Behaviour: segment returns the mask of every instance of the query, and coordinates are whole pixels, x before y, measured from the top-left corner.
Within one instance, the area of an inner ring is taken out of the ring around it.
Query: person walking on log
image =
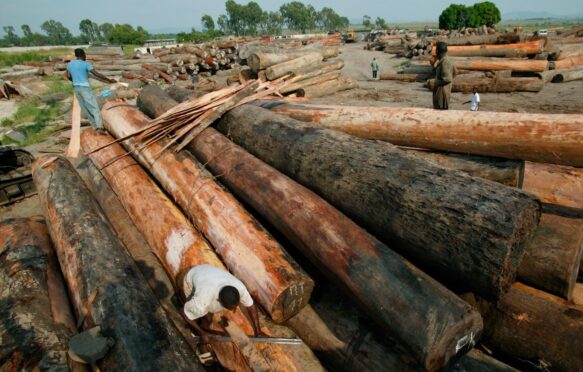
[[[372,77],[375,81],[377,78],[377,74],[379,67],[375,57],[373,57],[373,59],[371,63],[372,75]]]
[[[435,85],[433,91],[433,105],[434,109],[446,110],[449,109],[449,103],[451,95],[453,79],[454,79],[456,72],[454,64],[447,56],[447,43],[443,42],[438,42],[436,47],[437,51],[437,61],[434,66],[435,72]]]
[[[209,343],[209,331],[205,330],[212,321],[212,314],[219,313],[226,310],[233,311],[240,305],[243,313],[251,321],[256,337],[264,336],[260,328],[257,309],[251,296],[243,283],[229,272],[217,268],[211,265],[206,264],[196,266],[188,270],[178,282],[182,287],[183,294],[185,301],[184,314],[188,322],[200,335],[202,343]]]
[[[478,92],[478,89],[475,85],[472,90],[472,96],[470,100],[463,103],[466,104],[470,103],[470,107],[471,111],[479,111],[480,100],[480,96]]]
[[[74,53],[77,59],[68,63],[65,75],[66,78],[72,82],[76,96],[82,109],[93,127],[99,130],[104,130],[101,117],[100,110],[97,100],[89,84],[89,72],[98,80],[107,83],[116,83],[116,80],[108,78],[95,70],[91,64],[86,61],[86,55],[84,49],[75,49]]]

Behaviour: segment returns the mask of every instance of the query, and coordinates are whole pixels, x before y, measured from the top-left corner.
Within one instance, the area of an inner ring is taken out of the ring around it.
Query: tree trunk
[[[513,187],[519,187],[520,182],[525,166],[523,161],[508,160],[508,159],[448,153],[408,148],[401,148],[407,152],[439,166],[459,170],[472,176],[486,179],[507,185]]]
[[[468,77],[462,75],[454,78],[452,89],[453,92],[471,93],[476,86],[478,93],[499,93],[522,92],[539,92],[544,86],[544,82],[538,78],[503,78],[497,77],[493,78],[485,77],[480,78]],[[430,90],[434,90],[435,79],[427,80],[427,86]]]
[[[583,45],[562,45],[560,48],[560,53],[557,59],[560,60],[569,59],[567,58],[583,56]]]
[[[567,69],[575,67],[579,67],[583,65],[583,56],[572,56],[574,57],[570,57],[557,61],[551,61],[549,64],[550,69]]]
[[[541,53],[544,49],[545,40],[535,40],[526,42],[511,44],[480,45],[448,46],[448,56],[458,56],[473,57],[477,56],[482,57],[493,57],[516,58],[524,57]],[[436,51],[434,47],[431,54],[435,55]]]
[[[325,82],[315,85],[308,86],[298,91],[298,96],[302,97],[311,98],[320,97],[334,94],[340,91],[357,88],[358,84],[355,80],[350,77],[343,75],[341,75],[338,79],[325,81]]]
[[[544,203],[575,209],[583,211],[583,169],[547,164],[526,162],[523,181],[519,187],[525,191],[535,195]]]
[[[160,141],[139,152],[133,152],[139,162],[148,170],[183,209],[199,230],[203,233],[236,276],[245,283],[250,292],[270,315],[275,322],[281,322],[297,313],[308,302],[314,283],[285,251],[241,205],[213,179],[212,175],[208,172],[191,156],[185,153],[176,153],[170,150],[162,152],[159,157],[155,157],[162,149],[165,143]],[[137,110],[126,107],[117,107],[109,111],[107,103],[102,111],[106,127],[118,138],[134,132],[148,123],[148,119]],[[129,151],[140,145],[134,141],[127,141],[123,143]]]
[[[297,70],[293,73],[295,74],[289,81],[293,82],[297,82],[312,78],[320,75],[335,71],[340,70],[344,67],[344,63],[341,59],[328,62],[324,62],[313,66],[309,66],[303,69]]]
[[[340,77],[341,73],[340,71],[332,71],[332,72],[321,74],[317,76],[296,82],[282,88],[279,92],[283,94],[289,93],[303,89],[307,87],[322,83],[327,82],[331,80],[336,80]]]
[[[430,78],[434,77],[434,74],[408,74],[402,73],[404,74],[396,73],[380,73],[379,76],[379,80],[392,80],[410,82],[424,82]]]
[[[580,349],[583,344],[583,308],[563,304],[544,298],[553,296],[541,294],[537,291],[524,286],[515,285],[496,305],[492,305],[489,312],[485,309],[485,317],[486,323],[484,337],[484,343],[489,347],[525,363],[524,368],[558,371],[583,371],[583,354]]]
[[[435,75],[435,71],[434,71],[432,66],[428,65],[413,65],[403,68],[402,73],[405,74],[414,74],[431,75],[433,78]]]
[[[583,80],[583,68],[573,68],[575,69],[553,70],[558,72],[556,72],[552,79],[552,83],[559,83],[572,81],[579,80]]]
[[[436,111],[429,109],[415,108],[364,107],[288,104],[277,102],[269,102],[262,106],[324,128],[334,129],[364,138],[382,140],[398,145],[472,154],[568,165],[583,167],[583,119],[581,115],[567,114],[533,114],[490,112],[482,111],[470,113],[466,111],[456,110],[440,111],[438,118]]]
[[[310,53],[314,53],[316,52],[321,54],[323,59],[332,58],[338,56],[339,51],[337,47],[326,47],[322,48],[311,48],[297,49],[292,52],[287,51],[283,53],[255,52],[250,54],[247,58],[247,63],[253,72],[257,72],[268,68],[272,66],[305,56]]]
[[[0,337],[2,344],[0,351],[0,369],[4,371],[31,370],[35,369],[67,371],[75,363],[68,359],[67,353],[69,340],[77,331],[57,259],[43,217],[37,216],[32,218],[6,219],[0,223],[0,319]]]
[[[480,333],[480,321],[465,303],[439,284],[389,249],[315,194],[270,167],[231,142],[210,127],[191,143],[189,148],[218,175],[222,175],[221,180],[264,217],[282,233],[316,265],[347,290],[389,333],[409,350],[423,366],[431,370],[441,367],[457,352],[455,344],[463,337]],[[427,318],[428,313],[435,314],[440,324],[435,328],[457,330],[453,332],[432,334],[433,317]]]
[[[149,64],[143,64],[142,67],[143,69],[156,73],[166,81],[166,82],[171,83],[175,80],[169,75],[165,72],[154,66]]]
[[[548,61],[544,60],[505,59],[481,59],[456,57],[452,57],[455,67],[462,70],[485,71],[494,71],[509,70],[516,71],[539,72],[544,71],[548,69]]]
[[[115,193],[105,179],[101,173],[87,157],[76,158],[75,168],[96,199],[127,251],[133,259],[159,301],[164,310],[193,352],[196,352],[196,344],[191,334],[191,330],[180,313],[181,309],[177,307],[178,301],[176,301],[174,286],[154,252],[134,224]]]
[[[446,42],[448,45],[448,47],[453,46],[474,45],[495,44],[509,44],[518,43],[521,41],[520,35],[515,33],[503,33],[505,34],[485,35],[480,35],[461,37],[448,38],[442,37],[438,37],[436,40]]]
[[[172,85],[164,90],[172,99],[180,103],[189,100],[202,96],[204,93],[195,90],[189,89],[181,88],[175,85]],[[145,112],[147,115],[153,117],[147,112],[142,108],[147,106],[143,103],[138,105],[141,111]]]
[[[198,365],[194,357],[167,318],[133,262],[126,252],[91,194],[67,160],[61,157],[41,157],[33,164],[33,176],[45,214],[48,218],[49,228],[74,305],[78,322],[84,330],[100,324],[105,336],[113,338],[115,343],[111,350],[98,364],[102,370],[147,370],[156,369],[189,370]]]
[[[317,128],[254,106],[243,106],[230,111],[218,123],[218,129],[254,155],[316,192],[396,249],[416,264],[450,283],[468,287],[491,298],[498,298],[511,284],[524,251],[524,244],[530,240],[538,222],[540,211],[539,203],[527,194],[452,170],[447,170],[414,157],[387,143],[363,140],[339,132]]]
[[[146,85],[142,90],[138,96],[136,104],[140,110],[150,117],[155,117],[162,114],[167,110],[166,107],[172,107],[177,103],[158,87],[154,85]]]
[[[265,71],[268,80],[274,80],[280,77],[282,77],[299,69],[302,69],[307,67],[321,62],[323,58],[322,54],[318,53],[309,53],[300,57],[281,63],[268,67]]]
[[[518,272],[519,278],[531,285],[571,301],[574,288],[578,275],[583,246],[583,226],[580,219],[567,218],[550,214],[543,214],[533,240],[527,250]]]

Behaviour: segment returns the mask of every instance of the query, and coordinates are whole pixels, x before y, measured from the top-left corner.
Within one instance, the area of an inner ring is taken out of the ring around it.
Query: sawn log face
[[[387,143],[364,140],[338,132],[314,127],[257,107],[243,106],[231,111],[218,122],[218,129],[257,157],[310,188],[375,234],[414,263],[456,287],[465,287],[490,298],[497,298],[507,290],[513,281],[524,252],[525,243],[529,242],[540,218],[540,203],[534,198],[517,190],[433,165],[414,157]]]

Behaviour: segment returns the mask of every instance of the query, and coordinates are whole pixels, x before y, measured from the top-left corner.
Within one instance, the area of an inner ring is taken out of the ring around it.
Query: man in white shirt
[[[186,301],[184,307],[184,314],[187,320],[197,331],[200,335],[202,343],[208,343],[208,333],[197,321],[205,317],[210,321],[207,316],[227,310],[234,311],[240,304],[243,313],[248,317],[252,324],[256,336],[262,336],[259,323],[257,309],[244,283],[228,272],[206,264],[193,267],[184,274],[183,280],[178,282],[182,287],[184,297]]]
[[[471,100],[464,103],[465,104],[470,103],[470,107],[471,111],[479,111],[480,99],[479,93],[478,92],[477,87],[473,87]]]

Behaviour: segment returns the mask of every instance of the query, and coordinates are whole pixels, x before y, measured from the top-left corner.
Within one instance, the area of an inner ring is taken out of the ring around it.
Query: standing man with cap
[[[65,77],[73,83],[75,94],[80,106],[86,115],[89,121],[93,127],[99,130],[104,130],[100,113],[100,109],[95,96],[89,84],[89,73],[99,80],[106,83],[116,83],[116,81],[105,76],[94,70],[93,66],[86,61],[86,56],[83,49],[75,49],[74,53],[77,59],[68,63]]]
[[[456,74],[454,63],[447,56],[447,44],[444,42],[438,42],[436,47],[437,53],[437,60],[434,66],[435,72],[435,83],[433,91],[433,105],[434,109],[446,110],[449,109],[449,103],[451,95],[453,80]]]
[[[372,77],[375,81],[377,78],[377,74],[379,67],[375,57],[373,57],[373,59],[371,63],[372,75]]]

